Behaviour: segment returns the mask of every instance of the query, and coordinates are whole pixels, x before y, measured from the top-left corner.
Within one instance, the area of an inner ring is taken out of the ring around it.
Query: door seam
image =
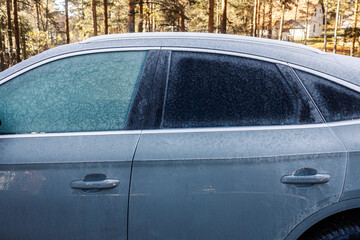
[[[128,240],[129,238],[129,220],[130,202],[131,188],[132,176],[134,161],[135,156],[140,140],[140,139],[142,135],[142,130],[141,130],[135,147],[133,155],[131,161],[130,171],[129,180],[128,195],[127,210],[126,227],[126,239]]]

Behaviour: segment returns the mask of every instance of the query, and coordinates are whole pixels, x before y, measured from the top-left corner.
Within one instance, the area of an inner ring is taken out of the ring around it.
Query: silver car
[[[18,64],[0,74],[0,240],[47,240],[51,239],[82,240],[131,240],[154,239],[176,240],[221,239],[267,240],[278,239],[360,239],[360,59],[326,53],[309,47],[286,42],[239,36],[189,33],[150,33],[99,36],[80,42],[51,49]]]

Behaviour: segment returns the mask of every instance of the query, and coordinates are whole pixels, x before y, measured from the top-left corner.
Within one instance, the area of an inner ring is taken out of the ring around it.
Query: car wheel
[[[301,240],[360,240],[360,219],[354,218],[348,219],[342,218],[322,223],[317,226],[309,232],[304,234],[300,239]]]

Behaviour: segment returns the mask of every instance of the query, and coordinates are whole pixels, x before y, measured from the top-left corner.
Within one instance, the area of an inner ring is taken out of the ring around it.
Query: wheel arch
[[[297,225],[288,235],[285,239],[286,240],[296,240],[300,238],[302,234],[311,229],[314,225],[335,215],[340,214],[351,211],[352,210],[356,210],[356,209],[360,210],[360,198],[354,198],[356,199],[351,199],[335,203],[318,211],[307,218]]]

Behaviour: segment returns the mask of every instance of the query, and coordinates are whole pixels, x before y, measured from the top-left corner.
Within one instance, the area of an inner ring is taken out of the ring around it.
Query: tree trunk
[[[15,37],[16,53],[16,61],[18,64],[21,60],[20,55],[20,37],[19,30],[18,13],[17,0],[15,0],[13,1],[14,13],[14,28]]]
[[[135,32],[135,5],[134,0],[129,0],[128,2],[129,7],[128,16],[128,31],[129,33],[134,32]]]
[[[309,29],[309,10],[310,4],[309,0],[307,2],[306,18],[306,28],[305,35],[304,44],[307,45],[307,41]]]
[[[261,32],[260,37],[263,37],[265,29],[265,15],[266,17],[265,10],[265,6],[266,8],[265,0],[262,5],[262,21]]]
[[[337,3],[336,18],[335,26],[334,39],[334,44],[333,53],[336,53],[337,51],[337,32],[338,26],[339,12],[340,4],[340,0],[338,0]]]
[[[41,0],[35,0],[35,5],[36,17],[37,29],[39,33],[40,31],[40,14],[39,10],[40,12],[39,7],[40,9],[39,4],[40,4],[39,1]]]
[[[151,19],[152,25],[152,29],[155,33],[156,31],[156,20],[154,12],[155,5],[153,2],[151,5],[152,21]],[[185,24],[183,25],[184,27],[185,29]],[[185,22],[185,17],[184,20]]]
[[[284,21],[285,9],[285,1],[282,5],[282,10],[281,15],[282,13],[281,17],[280,26],[278,40],[282,40],[282,34]]]
[[[269,9],[269,18],[268,33],[268,38],[272,38],[272,14],[273,4],[273,0],[270,0],[269,3],[270,4]]]
[[[220,27],[221,33],[226,33],[227,13],[227,0],[222,0],[222,9],[221,22]]]
[[[21,32],[22,46],[23,60],[27,59],[26,44],[26,38],[24,28],[25,27],[21,24],[20,23],[21,28],[20,26]]]
[[[143,32],[143,24],[144,20],[143,7],[143,0],[140,0],[139,3],[139,14],[140,20],[138,26],[138,32]]]
[[[49,49],[49,33],[48,29],[49,30],[48,26],[49,20],[48,22],[49,18],[49,0],[46,0],[45,15],[45,25],[44,29],[46,32],[46,49]],[[21,27],[21,24],[20,25]],[[21,37],[21,34],[20,35]]]
[[[92,8],[92,12],[93,28],[93,35],[96,36],[97,36],[98,32],[97,31],[97,20],[96,5],[96,0],[92,0],[91,3]]]
[[[37,53],[39,53],[40,47],[40,18],[39,14],[40,16],[39,9],[39,1],[41,0],[35,0],[35,9],[36,13],[37,25]]]
[[[11,0],[7,0],[7,8],[8,30],[7,28],[8,33],[9,49],[8,66],[10,67],[11,65],[13,49],[12,35],[12,31],[11,14]]]
[[[209,0],[209,9],[208,26],[208,31],[209,33],[213,33],[214,27],[214,14],[215,0]]]
[[[297,21],[297,17],[299,2],[299,0],[297,0],[296,3],[295,15],[293,25],[293,41],[295,41],[296,25]]]
[[[151,11],[150,19],[151,27],[151,31],[156,31],[155,26],[155,20],[154,7],[154,3],[150,3]]]
[[[260,0],[254,0],[254,8],[253,17],[252,32],[252,36],[255,37],[256,37],[257,23],[257,9],[258,1]]]
[[[257,19],[256,17],[257,21],[256,25],[257,27],[256,31],[256,36],[258,36],[259,38],[260,34],[260,30],[261,26],[260,26],[261,10],[262,0],[258,0],[257,13]]]
[[[48,24],[49,20],[48,22],[49,16],[49,0],[46,0],[46,14],[45,12],[46,16],[45,28],[47,28],[44,30],[48,31]]]
[[[216,0],[216,25],[215,30],[216,28],[216,33],[219,33],[220,29],[220,6],[219,7],[220,3],[218,2],[221,0]]]
[[[325,8],[324,23],[325,23],[324,30],[324,52],[328,51],[327,50],[327,22],[328,6],[328,0],[326,0],[325,4]]]
[[[145,20],[145,32],[149,32],[150,28],[150,23],[149,25],[150,19],[149,0],[146,0],[146,5]]]
[[[179,24],[180,22],[179,31],[181,32],[185,32],[186,28],[185,30],[185,17],[184,8],[181,6],[179,10]]]
[[[65,21],[66,37],[66,41],[68,45],[70,42],[70,37],[69,22],[68,7],[68,0],[65,0]]]
[[[257,36],[260,37],[261,37],[261,11],[263,3],[263,2],[264,1],[260,0],[259,1],[257,12],[258,13],[257,18],[257,25],[258,27],[257,32]]]
[[[108,4],[107,0],[104,0],[104,34],[108,34]]]
[[[355,5],[354,22],[354,26],[353,33],[355,34],[356,28],[357,28],[358,14],[358,6],[359,8],[358,0],[355,1]],[[350,55],[353,56],[354,54],[355,45],[356,39],[355,35],[353,37],[351,49]]]
[[[0,71],[3,71],[5,68],[4,57],[4,53],[5,51],[3,42],[4,40],[2,33],[2,28],[0,27]],[[4,18],[0,17],[0,26],[3,24],[3,19]],[[1,1],[0,3],[0,9],[1,7]]]

